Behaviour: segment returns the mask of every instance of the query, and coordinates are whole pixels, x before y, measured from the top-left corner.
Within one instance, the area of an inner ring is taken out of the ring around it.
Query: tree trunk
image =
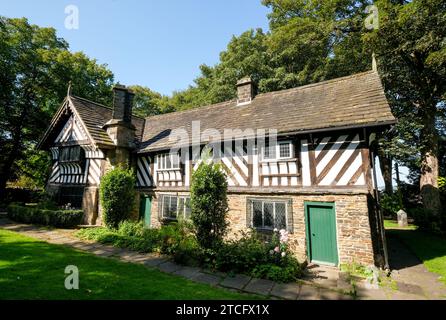
[[[438,161],[437,156],[433,153],[429,152],[424,154],[421,168],[420,189],[424,208],[432,211],[436,215],[440,214],[441,209],[440,194],[438,187]]]
[[[379,147],[378,154],[380,166],[385,186],[385,193],[391,195],[393,192],[392,168],[392,159],[384,154],[383,150]]]
[[[439,169],[438,160],[438,133],[435,127],[435,109],[431,112],[427,111],[424,115],[424,127],[421,133],[422,135],[422,141],[424,141],[425,148],[422,150],[420,186],[420,191],[424,208],[430,210],[434,215],[439,215],[441,211],[441,205],[440,194],[438,186]]]

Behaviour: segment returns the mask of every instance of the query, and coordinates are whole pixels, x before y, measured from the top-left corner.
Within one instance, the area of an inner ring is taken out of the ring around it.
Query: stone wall
[[[228,214],[229,226],[230,231],[228,237],[239,237],[241,232],[248,230],[247,225],[247,198],[252,198],[256,197],[260,198],[292,200],[293,226],[293,232],[290,236],[290,247],[300,261],[307,260],[306,228],[304,206],[304,202],[334,202],[335,206],[336,218],[338,255],[340,264],[345,263],[355,262],[367,265],[374,264],[375,260],[374,255],[367,199],[367,194],[347,194],[325,195],[298,194],[280,195],[274,196],[270,195],[258,196],[259,195],[228,193],[228,200],[230,210]],[[160,227],[160,222],[158,218],[158,201],[159,195],[156,191],[153,196],[151,222],[152,227]],[[171,193],[175,195],[187,195],[187,193]],[[170,194],[163,191],[162,194]]]
[[[84,212],[84,224],[89,225],[101,225],[102,220],[99,216],[99,191],[97,186],[85,187],[84,191],[82,207]]]

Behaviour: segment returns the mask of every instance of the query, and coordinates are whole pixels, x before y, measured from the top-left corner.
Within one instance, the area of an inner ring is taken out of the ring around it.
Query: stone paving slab
[[[273,287],[275,283],[273,281],[262,279],[258,279],[254,278],[245,286],[244,291],[262,295],[269,295],[271,290]]]
[[[168,261],[168,258],[159,256],[155,256],[147,255],[145,260],[143,263],[144,265],[152,267],[155,267],[159,265]]]
[[[48,242],[52,244],[63,245],[66,243],[66,239],[65,238],[61,238],[59,239],[53,239],[49,241]]]
[[[178,270],[174,272],[174,274],[179,275],[188,279],[193,279],[197,277],[200,273],[200,269],[195,267],[181,266]]]
[[[298,297],[300,289],[300,285],[296,283],[280,284],[279,283],[274,285],[271,291],[271,295],[279,297],[284,299],[291,300],[296,300]]]
[[[406,283],[400,281],[396,281],[396,284],[398,288],[398,292],[399,291],[410,294],[414,294],[422,296],[424,296],[424,294],[422,288],[418,285]]]
[[[129,250],[120,248],[116,253],[117,254],[115,255],[121,259],[128,261],[132,256],[136,256],[137,254],[138,253]]]
[[[207,269],[202,269],[201,271],[204,273],[213,275],[217,276],[221,278],[224,278],[228,276],[228,274],[220,271],[214,271]]]
[[[85,243],[81,242],[74,242],[76,243],[71,243],[70,246],[74,247],[74,248],[86,251],[89,251],[94,249],[97,247],[95,247],[90,244]],[[66,240],[65,243],[67,243]]]
[[[366,289],[363,284],[358,284],[356,288],[356,291],[357,299],[364,300],[388,300],[388,297],[384,289]]]
[[[146,259],[146,255],[138,253],[136,255],[132,255],[130,256],[126,259],[127,261],[139,264],[144,264],[144,263]]]
[[[229,276],[224,279],[220,284],[221,286],[235,289],[240,290],[244,288],[248,283],[251,279],[251,277],[244,275],[238,274],[233,277]]]
[[[343,294],[339,292],[327,289],[321,288],[319,291],[319,296],[321,300],[352,300],[353,298],[352,296]]]
[[[320,298],[320,289],[317,287],[312,286],[303,284],[300,289],[298,300],[319,300]]]
[[[178,265],[169,261],[168,261],[163,263],[159,265],[158,266],[158,267],[161,271],[169,273],[173,273],[177,271],[182,267]]]
[[[426,297],[425,297],[418,295],[402,292],[396,291],[394,293],[390,294],[390,300],[426,300]]]
[[[197,282],[208,284],[212,286],[215,286],[219,284],[221,280],[222,279],[218,276],[200,272],[193,280]]]
[[[100,248],[97,249],[93,251],[90,252],[93,253],[95,255],[103,257],[111,257],[113,254],[114,253],[107,250]]]

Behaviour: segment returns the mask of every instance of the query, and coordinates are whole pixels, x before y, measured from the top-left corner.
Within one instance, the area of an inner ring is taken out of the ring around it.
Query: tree
[[[249,30],[245,32],[238,37],[234,36],[229,43],[226,50],[220,53],[220,61],[216,66],[212,67],[205,65],[200,66],[201,76],[195,79],[195,85],[182,92],[177,92],[173,95],[172,104],[179,110],[188,109],[209,104],[222,102],[232,99],[236,97],[236,82],[242,78],[249,75],[258,83],[260,92],[264,91],[263,80],[271,77],[273,73],[268,63],[269,58],[265,41],[267,37],[260,28],[256,30]]]
[[[365,8],[372,2],[367,0],[358,1],[354,0],[331,1],[321,0],[310,1],[302,0],[263,0],[263,4],[272,10],[269,16],[271,34],[267,41],[269,51],[271,58],[271,64],[274,69],[274,76],[268,80],[267,90],[270,91],[290,88],[329,79],[343,76],[371,69],[371,52],[361,40],[361,36],[366,30],[363,22],[365,15]]]
[[[24,151],[24,158],[16,161],[16,172],[14,172],[13,177],[16,176],[15,186],[28,189],[38,189],[42,190],[45,186],[50,172],[49,172],[51,161],[49,156],[47,152],[42,151],[38,151],[34,149],[28,149]]]
[[[119,223],[129,218],[134,206],[135,198],[135,192],[134,187],[136,183],[135,173],[132,170],[116,167],[104,175],[101,180],[100,189],[100,200],[103,211],[103,219],[106,226],[114,229],[118,228]]]
[[[367,29],[365,23],[368,13],[366,8],[375,2],[368,0],[313,0],[262,0],[263,4],[271,9],[269,17],[271,31],[267,34],[248,32],[232,39],[226,51],[221,54],[219,63],[213,67],[201,66],[202,76],[196,79],[195,86],[174,95],[175,107],[179,109],[195,107],[210,103],[220,102],[235,97],[234,84],[239,76],[249,73],[255,74],[258,79],[260,93],[289,88],[347,75],[371,69],[372,53],[376,53],[379,69],[391,108],[398,121],[395,128],[384,133],[380,140],[379,158],[386,174],[387,192],[391,192],[392,174],[392,159],[411,168],[414,181],[419,181],[424,207],[437,213],[441,210],[437,179],[439,170],[444,162],[444,157],[439,157],[439,136],[445,136],[446,98],[445,90],[446,82],[445,14],[446,4],[443,0],[418,0],[408,1],[380,0],[375,3],[379,9],[379,29],[372,31]]]
[[[68,81],[72,80],[75,94],[100,102],[107,103],[111,101],[111,90],[113,79],[113,75],[105,65],[98,65],[95,60],[90,59],[82,53],[71,53],[68,49],[68,45],[64,40],[57,37],[55,29],[51,28],[41,28],[34,25],[30,25],[26,19],[9,19],[0,16],[0,145],[0,200],[4,195],[4,191],[7,181],[14,177],[14,172],[17,171],[18,161],[25,158],[25,151],[33,148],[47,127],[52,115],[66,95]]]
[[[399,118],[399,123],[397,133],[393,139],[394,143],[393,151],[397,156],[418,162],[420,177],[420,190],[425,208],[438,215],[441,210],[441,205],[438,187],[439,161],[439,136],[441,128],[444,128],[446,87],[446,48],[444,39],[446,38],[446,3],[441,0],[414,0],[410,2],[383,0],[377,3],[379,8],[380,16],[380,28],[368,37],[376,51],[379,61],[380,72],[394,113]],[[408,157],[408,152],[413,155]]]
[[[216,248],[222,241],[227,229],[227,225],[226,216],[228,211],[227,194],[227,182],[226,177],[219,164],[215,164],[212,162],[203,161],[198,168],[193,174],[191,189],[191,218],[194,224],[198,242],[204,248]]]
[[[141,117],[146,117],[165,113],[174,111],[174,109],[170,102],[168,97],[164,96],[157,92],[153,91],[149,88],[137,85],[128,87],[135,93],[134,102],[133,113]]]

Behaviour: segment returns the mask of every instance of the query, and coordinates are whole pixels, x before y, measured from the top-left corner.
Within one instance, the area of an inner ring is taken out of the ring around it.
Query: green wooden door
[[[307,236],[308,254],[311,262],[332,265],[338,265],[337,241],[336,230],[336,217],[333,203],[306,203]]]
[[[140,217],[143,219],[145,226],[150,227],[151,223],[151,197],[146,195],[141,195],[140,210]]]

